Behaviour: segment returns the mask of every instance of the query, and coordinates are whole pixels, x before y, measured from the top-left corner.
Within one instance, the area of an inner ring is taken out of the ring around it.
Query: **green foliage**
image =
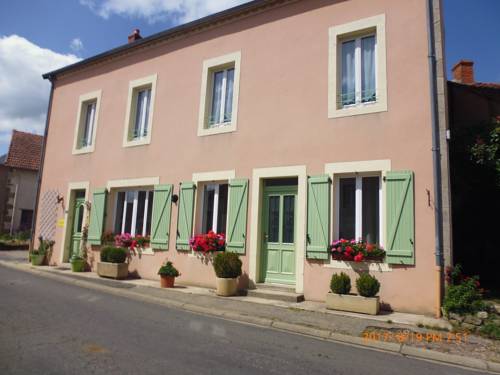
[[[25,242],[29,240],[31,237],[31,232],[28,230],[24,230],[26,231],[20,231],[14,234],[14,240],[21,242]]]
[[[49,240],[44,240],[42,236],[41,236],[37,239],[39,239],[39,245],[38,249],[33,249],[32,253],[36,255],[48,255],[52,248],[55,243],[55,241]]]
[[[480,334],[489,338],[496,340],[500,340],[500,325],[494,321],[487,321],[479,330]]]
[[[477,278],[465,278],[462,282],[456,285],[451,285],[447,288],[443,304],[443,308],[446,315],[450,313],[456,313],[461,315],[472,314],[485,309],[486,306],[482,299],[482,295]]]
[[[478,135],[476,141],[470,150],[472,160],[479,164],[495,170],[497,177],[497,185],[500,186],[500,117],[497,117],[495,121],[491,125],[486,128],[488,133],[486,136]]]
[[[349,294],[349,293],[351,289],[351,284],[350,277],[346,274],[342,272],[343,273],[337,274],[333,274],[331,279],[330,286],[331,291],[336,294]]]
[[[230,252],[221,252],[216,255],[213,260],[213,265],[217,278],[234,278],[239,277],[242,273],[242,263],[237,254]]]
[[[174,267],[171,261],[167,261],[166,264],[162,265],[158,272],[159,275],[166,276],[178,277],[180,274],[178,270]]]
[[[116,247],[108,246],[101,249],[100,257],[101,261],[101,262],[120,263],[125,263],[127,257],[127,253],[126,249],[120,247]]]
[[[362,273],[356,281],[356,286],[359,294],[364,297],[374,297],[379,292],[380,288],[380,284],[378,280],[373,276],[372,276],[367,273]]]

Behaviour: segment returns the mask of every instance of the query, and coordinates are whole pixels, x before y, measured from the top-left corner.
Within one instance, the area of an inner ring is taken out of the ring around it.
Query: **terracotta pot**
[[[172,276],[160,275],[160,283],[162,288],[174,288],[175,279],[176,278]]]

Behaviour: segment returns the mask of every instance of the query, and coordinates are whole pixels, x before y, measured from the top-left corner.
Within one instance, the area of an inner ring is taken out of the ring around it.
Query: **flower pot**
[[[43,264],[44,263],[45,255],[46,254],[31,254],[31,264],[34,266],[39,266]]]
[[[377,315],[379,311],[380,307],[379,301],[379,297],[366,297],[355,295],[344,295],[332,293],[331,292],[327,294],[326,301],[326,305],[327,309],[337,310],[361,313],[373,315]]]
[[[84,259],[75,259],[70,262],[71,264],[71,268],[72,272],[85,272],[86,262]]]
[[[116,279],[125,279],[128,275],[128,263],[117,263],[101,262],[97,262],[97,274],[102,277],[106,277]]]
[[[162,288],[174,288],[175,279],[176,278],[172,276],[160,275],[160,284]]]
[[[233,296],[237,294],[237,278],[216,278],[216,294],[219,296]]]

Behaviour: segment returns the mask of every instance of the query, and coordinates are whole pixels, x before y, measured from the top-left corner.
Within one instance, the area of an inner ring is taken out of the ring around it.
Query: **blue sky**
[[[245,2],[245,0],[19,0],[11,1],[1,0],[0,5],[0,72],[4,79],[0,78],[0,154],[6,152],[12,128],[40,133],[43,129],[48,93],[48,82],[39,82],[41,73],[96,54],[126,43],[127,35],[135,28],[139,28],[142,35],[147,36],[175,25]],[[476,81],[500,82],[500,0],[443,0],[445,16],[446,55],[449,74],[452,65],[462,58],[475,60]]]

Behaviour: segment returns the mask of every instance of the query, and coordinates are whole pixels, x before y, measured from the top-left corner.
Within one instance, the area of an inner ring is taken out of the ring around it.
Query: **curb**
[[[85,288],[104,292],[118,296],[183,310],[198,314],[206,315],[237,322],[249,324],[261,327],[274,329],[344,344],[353,345],[358,347],[390,353],[418,359],[433,361],[451,365],[500,374],[500,363],[492,362],[474,358],[455,355],[389,342],[366,340],[359,337],[313,327],[238,313],[186,303],[174,301],[167,299],[138,293],[133,291],[136,287],[130,288],[118,288],[108,285],[103,285],[94,281],[90,282],[81,277],[73,277],[51,271],[38,269],[30,265],[0,260],[0,265],[8,268],[30,273]]]

